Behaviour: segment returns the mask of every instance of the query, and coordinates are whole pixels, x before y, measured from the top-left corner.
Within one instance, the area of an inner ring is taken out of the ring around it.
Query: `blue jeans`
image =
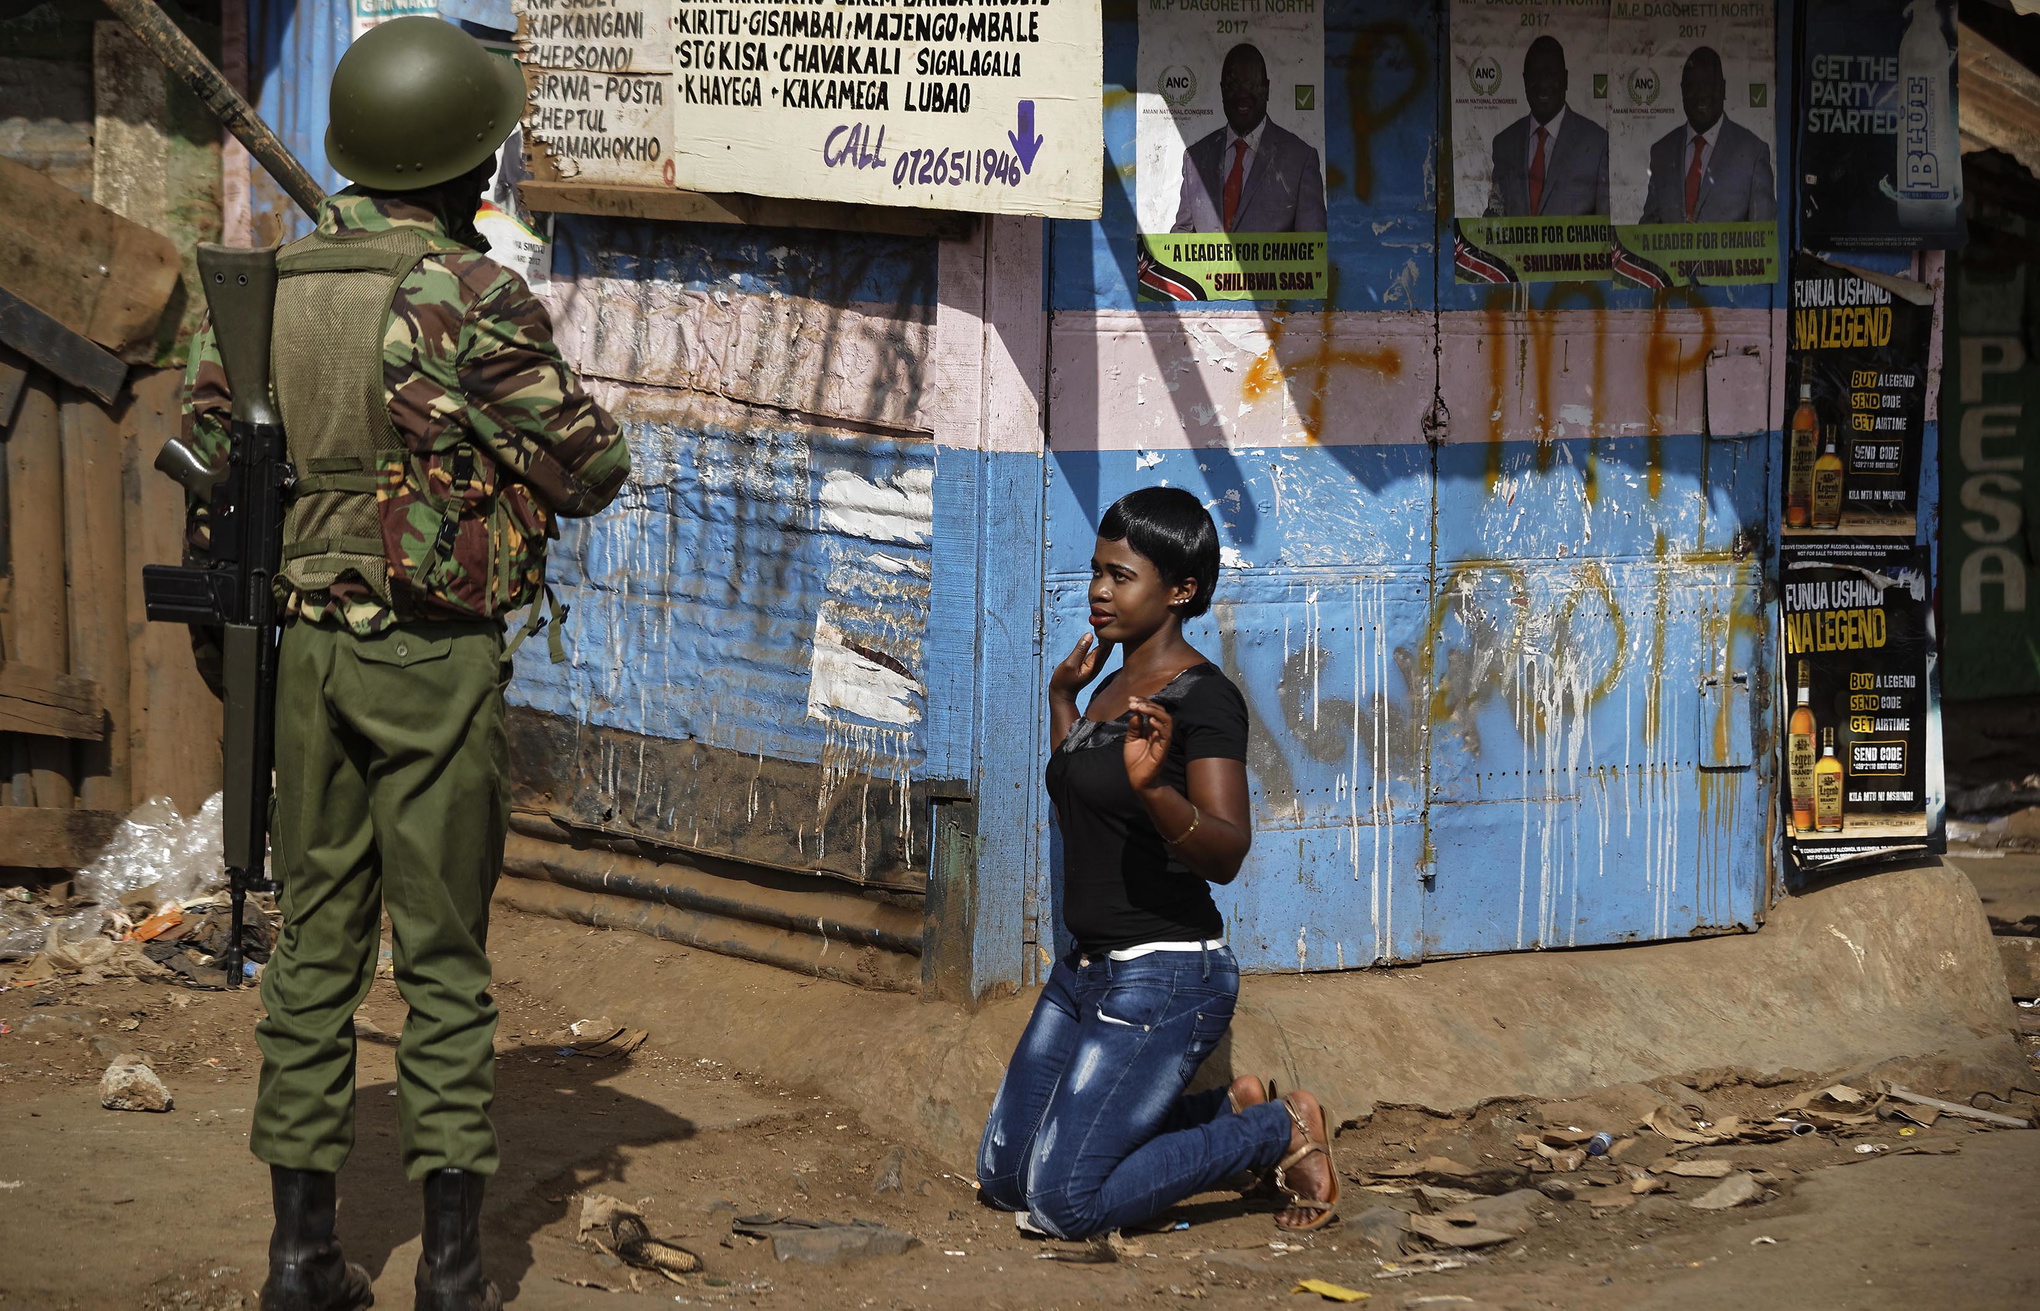
[[[1222,1088],[1185,1096],[1183,1090],[1228,1029],[1238,994],[1238,969],[1228,948],[1207,951],[1158,952],[1124,962],[1073,954],[1056,965],[1008,1067],[984,1130],[978,1166],[982,1200],[997,1209],[1030,1212],[1037,1223],[1060,1238],[1074,1239],[1147,1221],[1173,1204],[1240,1173],[1275,1164],[1287,1150],[1292,1122],[1281,1103],[1266,1103],[1233,1115]]]

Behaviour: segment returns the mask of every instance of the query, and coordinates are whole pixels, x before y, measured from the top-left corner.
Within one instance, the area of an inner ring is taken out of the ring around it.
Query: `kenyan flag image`
[[[1155,258],[1146,241],[1140,245],[1137,263],[1138,298],[1146,300],[1201,301],[1209,299],[1207,292],[1197,279],[1161,263]]]

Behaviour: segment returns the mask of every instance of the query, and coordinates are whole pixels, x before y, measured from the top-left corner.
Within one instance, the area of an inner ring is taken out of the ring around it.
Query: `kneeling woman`
[[[1233,881],[1250,846],[1246,703],[1234,685],[1183,638],[1182,623],[1208,610],[1221,556],[1215,526],[1194,495],[1160,486],[1133,492],[1112,505],[1098,530],[1089,595],[1092,636],[1083,637],[1051,676],[1049,693],[1056,747],[1046,771],[1062,835],[1064,920],[1077,947],[1055,967],[1003,1079],[983,1136],[979,1164],[982,1198],[997,1209],[1030,1213],[1037,1226],[1069,1239],[1133,1225],[1243,1172],[1275,1171],[1291,1202],[1276,1220],[1284,1229],[1315,1229],[1331,1219],[1338,1191],[1323,1108],[1305,1091],[1272,1102],[1258,1077],[1189,1096],[1183,1090],[1228,1030],[1240,982],[1208,884]],[[1079,713],[1076,696],[1099,672],[1115,645],[1123,649],[1122,665]]]

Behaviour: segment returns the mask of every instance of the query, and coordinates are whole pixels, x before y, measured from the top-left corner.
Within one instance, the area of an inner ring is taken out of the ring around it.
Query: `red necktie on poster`
[[[1702,158],[1705,142],[1703,137],[1697,135],[1692,138],[1692,155],[1685,179],[1684,199],[1685,221],[1695,222],[1697,205],[1702,178]]]
[[[1549,135],[1545,126],[1539,125],[1535,132],[1535,144],[1528,176],[1530,211],[1533,215],[1541,213],[1546,169],[1546,145]]]
[[[1223,187],[1223,226],[1228,232],[1233,229],[1243,184],[1243,165],[1249,144],[1242,138],[1235,143],[1234,157]]]

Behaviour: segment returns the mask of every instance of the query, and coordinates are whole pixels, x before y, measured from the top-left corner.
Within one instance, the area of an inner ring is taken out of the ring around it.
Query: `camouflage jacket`
[[[387,323],[381,357],[389,417],[413,457],[385,475],[377,497],[393,579],[395,610],[349,573],[318,594],[290,592],[283,599],[285,612],[310,621],[340,624],[365,637],[407,618],[495,618],[536,598],[542,589],[547,539],[558,535],[553,516],[591,516],[613,500],[629,472],[629,452],[613,419],[585,393],[553,342],[549,315],[520,277],[472,250],[428,254],[399,285]],[[183,420],[185,442],[215,468],[227,461],[231,396],[209,321],[194,341],[187,370]],[[447,235],[433,212],[403,198],[348,190],[327,198],[319,217],[321,231],[344,235],[417,225]],[[451,506],[460,524],[455,549],[421,578],[408,568],[427,556],[434,531]],[[202,560],[210,537],[206,508],[194,501],[188,504],[187,537],[190,555]]]

